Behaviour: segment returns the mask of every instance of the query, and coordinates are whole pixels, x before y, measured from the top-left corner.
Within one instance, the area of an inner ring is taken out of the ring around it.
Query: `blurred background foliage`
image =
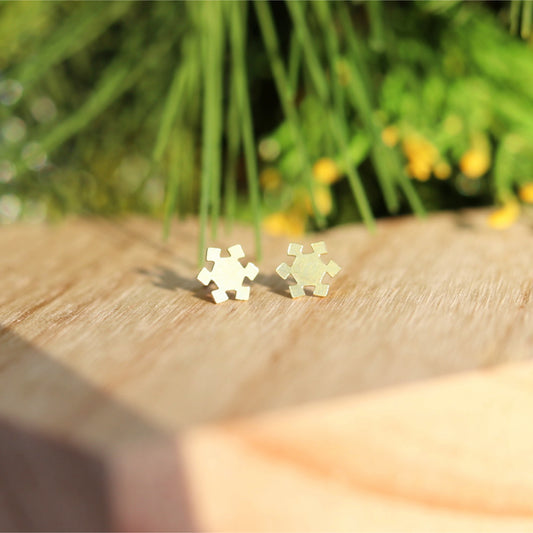
[[[527,203],[533,203],[533,52],[531,46],[533,2],[494,2],[426,1],[414,2],[258,2],[3,2],[0,7],[0,221],[53,219],[69,213],[92,214],[146,213],[163,218],[166,233],[172,216],[199,213],[202,230],[201,249],[216,232],[221,216],[229,227],[235,219],[253,223],[259,246],[261,225],[269,233],[293,235],[350,221],[364,221],[371,229],[377,216],[493,204],[497,206],[487,222],[500,229],[513,223]]]

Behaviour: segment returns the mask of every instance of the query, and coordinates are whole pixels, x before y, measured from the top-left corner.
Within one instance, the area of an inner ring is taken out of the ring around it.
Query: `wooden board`
[[[530,460],[529,435],[520,443],[521,427],[530,415],[524,389],[530,381],[530,366],[518,364],[513,375],[524,377],[512,406],[520,411],[511,429],[492,410],[501,392],[485,369],[529,359],[533,355],[532,266],[531,229],[524,223],[500,233],[485,227],[486,211],[458,215],[438,214],[423,222],[409,217],[380,222],[376,236],[357,226],[342,227],[302,241],[326,240],[330,257],[343,267],[326,298],[289,299],[286,283],[273,272],[286,257],[288,238],[265,238],[264,258],[249,301],[212,304],[208,291],[196,281],[197,223],[193,220],[175,224],[168,244],[161,241],[159,223],[142,219],[122,221],[72,220],[54,227],[19,225],[2,228],[0,274],[0,417],[7,436],[16,430],[18,440],[38,443],[39,449],[70,447],[87,472],[86,495],[100,492],[94,486],[105,485],[108,497],[77,508],[63,528],[76,529],[81,516],[100,517],[88,529],[172,529],[197,525],[210,529],[337,529],[383,530],[400,529],[493,528],[504,530],[532,527]],[[257,461],[242,451],[242,429],[235,436],[225,428],[236,417],[247,417],[245,434],[289,455],[291,475],[267,454]],[[252,235],[248,229],[240,228],[210,244],[225,246],[241,243],[253,261]],[[270,493],[268,503],[244,508],[238,501],[254,487]],[[485,480],[471,450],[479,450],[488,474],[498,480],[493,489],[480,490]],[[343,481],[351,450],[362,459],[349,480],[354,493]],[[43,519],[33,529],[42,529],[50,504],[39,514],[22,496],[18,506]],[[163,510],[159,490],[173,486],[176,503]],[[20,513],[1,521],[3,504],[0,490],[0,527],[18,529]],[[319,428],[339,412],[332,438],[322,435]],[[328,475],[304,473],[299,456],[305,464],[318,462]],[[468,410],[472,397],[467,380],[475,382],[476,409]],[[324,509],[336,494],[340,502],[329,515]],[[286,504],[290,491],[301,493],[299,503]],[[152,486],[153,501],[141,505],[147,495],[142,486]],[[417,381],[425,392],[411,397],[409,392]],[[0,468],[5,468],[13,448],[7,447]],[[367,487],[387,495],[368,499]],[[148,468],[141,467],[153,448],[154,459]],[[232,479],[230,464],[244,473]],[[474,432],[475,422],[493,433]],[[72,492],[68,483],[61,489],[68,500]],[[301,416],[304,439],[296,431]],[[56,517],[49,528],[59,529]]]
[[[250,420],[193,429],[184,436],[179,449],[187,468],[192,505],[196,513],[195,523],[200,530],[259,531],[533,531],[533,433],[530,428],[533,411],[533,366],[529,364],[435,380],[425,383],[352,397],[260,416]]]

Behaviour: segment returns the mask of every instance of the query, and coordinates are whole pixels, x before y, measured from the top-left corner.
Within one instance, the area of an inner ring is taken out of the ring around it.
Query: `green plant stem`
[[[176,210],[176,206],[178,198],[180,186],[179,173],[179,166],[181,156],[183,151],[180,145],[177,149],[171,150],[169,153],[169,176],[167,182],[167,188],[165,192],[165,197],[163,211],[164,215],[163,228],[163,237],[165,240],[169,237],[171,219]],[[178,134],[178,143],[180,140]]]
[[[202,55],[204,64],[203,91],[202,150],[201,188],[200,203],[200,222],[201,228],[200,235],[199,262],[201,262],[206,244],[206,235],[210,204],[212,209],[212,236],[215,238],[218,219],[220,196],[220,158],[222,111],[222,60],[223,30],[219,2],[206,2],[201,3],[202,14],[204,21],[204,30],[201,35],[202,43]]]
[[[237,166],[241,137],[241,126],[239,120],[239,114],[237,106],[237,90],[235,82],[235,76],[232,72],[229,96],[226,131],[227,139],[225,174],[224,206],[226,227],[228,231],[232,231],[236,214],[237,196]],[[231,17],[229,21],[231,24]]]
[[[212,129],[212,151],[210,175],[211,182],[210,186],[211,194],[210,202],[211,206],[211,235],[214,240],[217,234],[220,211],[221,181],[221,158],[223,111],[223,77],[225,37],[222,11],[223,3],[208,1],[205,5],[205,14],[212,25],[211,34],[207,36],[208,53],[211,59],[212,78],[210,82],[213,86],[205,89],[209,92],[212,102],[209,108],[212,117],[209,125]]]
[[[383,2],[379,0],[366,2],[365,6],[369,17],[370,27],[370,43],[373,49],[379,52],[383,51],[385,47],[385,33],[383,17]]]
[[[524,39],[528,39],[531,33],[532,22],[533,18],[533,3],[530,1],[522,1],[522,9],[521,32],[521,37]]]
[[[242,135],[247,173],[246,171],[250,199],[253,215],[254,231],[255,235],[256,253],[259,260],[261,256],[261,233],[260,229],[261,219],[261,214],[259,190],[259,183],[256,154],[256,145],[254,137],[246,68],[245,32],[246,22],[245,14],[243,10],[247,5],[233,2],[228,5],[231,10],[231,29],[230,33],[232,49],[233,71],[235,79],[235,84],[237,107],[241,121]]]
[[[292,93],[295,95],[297,90],[301,64],[301,60],[302,52],[299,40],[294,33],[291,36],[290,45],[288,67],[288,72],[289,84],[292,90]]]
[[[314,42],[310,35],[308,25],[306,22],[304,11],[303,11],[305,4],[300,2],[287,2],[287,7],[292,18],[297,37],[299,38],[303,54],[305,58],[309,73],[316,91],[322,103],[327,103],[329,99],[329,94],[328,81],[324,69],[321,65],[315,50]]]
[[[516,35],[518,31],[520,16],[520,11],[522,0],[511,0],[510,11],[510,31],[511,35]]]
[[[349,81],[346,87],[348,98],[351,104],[361,117],[367,131],[373,139],[371,156],[388,210],[392,213],[396,212],[400,206],[394,186],[395,177],[387,165],[388,156],[384,156],[384,148],[373,115],[373,108],[368,79],[367,75],[362,65],[359,43],[350,22],[349,14],[344,5],[340,5],[340,17],[343,28],[343,33],[346,38],[350,52],[351,61],[345,63],[349,76]]]
[[[293,2],[288,5],[300,41],[306,63],[308,65],[314,87],[328,115],[327,123],[341,153],[343,158],[349,183],[363,220],[370,230],[375,228],[375,221],[359,175],[349,157],[347,128],[340,115],[330,108],[329,101],[329,94],[327,81],[315,50],[314,43],[309,33],[301,3]],[[333,69],[335,66],[335,60],[337,56],[335,42],[330,42],[331,62]]]
[[[332,86],[332,92],[334,104],[337,115],[341,116],[345,114],[345,103],[344,94],[337,71],[342,59],[337,32],[332,30],[335,26],[328,3],[323,0],[318,0],[311,3],[313,9],[322,28],[322,35],[325,41],[330,70],[330,82]]]
[[[254,3],[263,39],[270,61],[273,74],[277,89],[284,112],[290,126],[293,138],[298,151],[301,157],[304,168],[304,176],[309,193],[314,214],[317,224],[321,229],[325,224],[325,218],[319,211],[316,204],[314,189],[312,169],[309,157],[301,132],[300,123],[294,102],[294,95],[287,76],[280,53],[278,41],[270,9],[268,2],[261,0],[256,0]]]

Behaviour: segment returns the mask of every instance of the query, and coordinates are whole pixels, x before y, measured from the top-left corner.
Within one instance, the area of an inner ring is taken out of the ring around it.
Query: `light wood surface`
[[[533,366],[522,364],[392,389],[259,416],[252,420],[194,429],[186,434],[180,447],[191,481],[191,497],[200,529],[234,531],[523,531],[533,531],[533,433],[530,428],[533,411]]]
[[[72,464],[83,463],[85,503],[61,527],[74,530],[88,508],[94,510],[85,528],[139,529],[282,530],[533,530],[533,433],[529,429],[532,412],[533,369],[524,361],[533,355],[533,319],[531,297],[533,274],[533,230],[524,222],[502,233],[485,227],[485,210],[457,215],[437,214],[422,222],[411,217],[381,221],[375,236],[358,226],[341,227],[301,242],[326,241],[329,256],[344,269],[332,280],[329,297],[290,299],[286,283],[274,273],[277,265],[286,260],[287,239],[268,237],[249,301],[212,304],[208,290],[196,281],[197,221],[176,222],[168,243],[160,241],[160,223],[137,218],[125,221],[71,220],[54,227],[19,225],[0,228],[0,430],[15,431],[14,443],[34,434],[38,449],[70,450]],[[40,515],[21,489],[15,498],[24,512],[5,514],[0,490],[0,529],[31,529],[21,514]],[[226,247],[239,242],[254,262],[251,230],[239,228],[209,244]],[[5,469],[16,448],[4,447],[0,467]],[[42,475],[38,461],[27,459],[34,478]],[[105,498],[90,500],[99,484],[105,486]],[[71,486],[65,481],[60,490],[72,498]],[[27,458],[35,457],[28,445]]]

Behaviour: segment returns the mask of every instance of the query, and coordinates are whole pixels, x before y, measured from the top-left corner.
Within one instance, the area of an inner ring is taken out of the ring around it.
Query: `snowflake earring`
[[[287,255],[296,256],[293,263],[290,267],[285,263],[280,264],[276,271],[281,278],[286,279],[290,274],[295,280],[297,284],[289,286],[291,297],[296,298],[305,295],[304,287],[309,286],[314,286],[314,295],[324,297],[328,294],[329,289],[329,285],[322,283],[322,279],[326,273],[333,277],[342,269],[332,260],[326,265],[319,257],[327,252],[326,246],[324,242],[310,244],[314,252],[306,254],[302,253],[303,245],[293,243],[289,244]]]
[[[228,248],[229,257],[220,257],[221,249],[217,248],[207,248],[206,260],[215,263],[211,271],[204,267],[196,277],[205,287],[212,281],[219,287],[211,293],[216,304],[228,300],[227,291],[235,291],[235,298],[239,300],[249,300],[250,288],[242,285],[245,277],[254,280],[260,270],[252,263],[248,263],[244,268],[239,260],[245,256],[242,246],[238,244]]]

